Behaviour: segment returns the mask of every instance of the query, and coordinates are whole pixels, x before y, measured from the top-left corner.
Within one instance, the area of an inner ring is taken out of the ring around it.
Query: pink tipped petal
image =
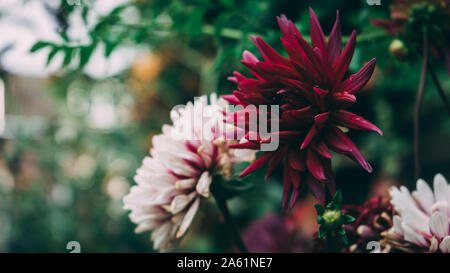
[[[334,84],[335,84],[339,83],[342,79],[344,75],[347,70],[353,55],[355,47],[356,41],[356,31],[353,31],[348,42],[347,43],[342,53],[334,65],[334,71],[335,75]]]
[[[275,153],[271,152],[266,152],[263,154],[257,159],[248,167],[239,175],[239,178],[243,177],[263,167],[270,159],[273,155]]]
[[[318,180],[323,182],[327,180],[327,178],[324,171],[323,164],[320,158],[314,153],[312,149],[308,149],[307,152],[307,158],[306,162],[308,169],[313,176]]]
[[[244,50],[243,55],[243,61],[253,64],[257,63],[258,62],[259,62],[258,58],[250,52],[248,50]]]
[[[360,71],[352,75],[346,80],[338,87],[338,90],[343,91],[350,93],[356,93],[364,87],[371,77],[374,71],[376,63],[376,59],[375,58],[370,61],[362,68],[361,67]]]
[[[339,11],[337,11],[336,16],[336,20],[332,30],[328,39],[327,46],[328,58],[330,65],[334,64],[338,58],[341,51],[342,43],[342,37],[339,16]]]
[[[238,98],[234,95],[223,95],[220,97],[232,104],[238,105],[241,104]]]
[[[311,7],[309,10],[310,12],[310,25],[311,39],[313,47],[318,47],[322,52],[326,53],[325,46],[325,36],[319,22],[317,17]]]
[[[381,136],[383,135],[383,132],[376,126],[363,118],[359,116],[344,110],[338,110],[334,112],[333,113],[333,118],[337,124],[346,127],[359,130],[366,130],[376,132]]]
[[[434,213],[433,213],[429,221],[429,228],[432,234],[434,235],[440,240],[449,235],[449,221],[448,216],[440,212],[436,212]]]

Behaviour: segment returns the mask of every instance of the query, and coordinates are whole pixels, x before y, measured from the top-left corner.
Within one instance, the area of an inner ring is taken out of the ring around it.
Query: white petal
[[[209,197],[210,195],[210,187],[212,180],[212,176],[208,173],[210,172],[204,171],[206,172],[203,172],[198,181],[196,188],[197,192],[201,195],[205,197]]]
[[[430,241],[430,245],[429,252],[436,252],[438,248],[439,243],[437,239],[433,236]]]
[[[189,227],[199,207],[200,199],[201,198],[197,198],[191,206],[187,212],[184,218],[176,235],[176,238],[179,238],[183,236],[186,231]]]
[[[440,244],[439,249],[440,247],[440,250],[444,253],[450,253],[450,236],[448,236],[444,238]]]
[[[434,178],[434,183],[433,181],[434,188],[434,192],[436,201],[441,200],[448,202],[449,201],[447,198],[447,182],[444,177],[440,174],[437,174]]]
[[[414,197],[419,203],[424,210],[428,213],[431,214],[431,207],[435,201],[433,192],[429,186],[424,180],[420,179],[418,179],[416,187],[418,189],[412,193]]]
[[[431,209],[432,213],[436,212],[438,211],[444,213],[442,214],[447,214],[447,212],[449,209],[448,203],[446,201],[440,200],[433,205]]]
[[[357,234],[361,236],[363,238],[372,238],[376,237],[376,235],[370,227],[366,225],[360,225],[357,229]]]
[[[396,215],[393,218],[393,222],[394,232],[397,234],[402,236],[404,233],[402,226],[402,220],[400,216]]]
[[[404,239],[409,242],[423,247],[428,247],[428,243],[424,237],[410,227],[404,223],[403,222],[402,227],[404,231]]]
[[[154,230],[151,235],[151,239],[153,240],[153,245],[154,249],[158,249],[164,246],[171,238],[169,238],[168,234],[170,231],[172,225],[170,221],[168,221]]]
[[[389,189],[389,193],[391,196],[391,202],[394,207],[395,211],[396,211],[401,215],[406,208],[413,208],[417,207],[417,203],[413,200],[408,189],[406,187],[402,186],[401,186],[399,190],[397,187],[392,187]]]
[[[410,208],[405,208],[403,212],[402,217],[403,223],[405,223],[416,231],[421,233],[428,234],[430,233],[429,229],[429,225],[428,223],[429,219],[423,212],[418,209],[414,207]]]
[[[449,234],[449,226],[448,217],[444,214],[440,212],[434,212],[429,221],[429,225],[431,233],[434,235],[440,240]]]
[[[189,179],[185,179],[176,181],[175,186],[178,189],[187,189],[192,188],[196,185],[197,181],[197,179],[193,178]]]
[[[193,193],[192,193],[188,195],[182,194],[175,196],[175,197],[172,201],[170,206],[170,210],[172,214],[176,214],[185,209],[188,204],[193,200],[196,195],[194,191]]]

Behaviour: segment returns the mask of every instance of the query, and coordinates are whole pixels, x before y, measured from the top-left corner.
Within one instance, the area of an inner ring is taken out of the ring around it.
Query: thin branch
[[[450,116],[450,104],[442,87],[435,73],[433,68],[430,65],[428,68],[432,79],[441,98],[447,111],[449,114]]]
[[[420,121],[420,112],[425,88],[427,79],[428,55],[428,40],[427,35],[425,29],[423,32],[423,55],[422,60],[420,80],[417,95],[416,102],[414,110],[414,155],[415,171],[415,175],[416,179],[420,178],[420,165],[419,148],[420,144],[419,143]]]
[[[248,251],[242,239],[237,230],[227,205],[226,200],[221,197],[220,194],[215,194],[217,195],[214,195],[216,202],[216,203],[224,218],[224,220],[235,242],[237,247],[241,253],[248,253]]]

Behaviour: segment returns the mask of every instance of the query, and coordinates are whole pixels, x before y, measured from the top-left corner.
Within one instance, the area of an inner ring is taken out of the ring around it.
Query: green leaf
[[[340,228],[340,229],[336,231],[336,234],[341,236],[345,236],[346,232],[345,234],[345,229],[344,228]]]
[[[79,67],[80,69],[84,67],[88,62],[95,48],[94,44],[87,46],[80,47],[80,58]]]
[[[233,7],[234,3],[234,1],[232,0],[219,0],[220,3],[224,6],[228,8],[229,8]]]
[[[58,52],[60,48],[59,48],[55,46],[53,47],[52,48],[49,54],[47,60],[46,65],[47,67]]]
[[[319,239],[323,239],[326,235],[326,228],[324,226],[320,226],[318,232],[318,237]]]
[[[74,48],[70,47],[67,47],[63,49],[64,54],[63,67],[69,65],[72,59],[72,55],[73,55]]]
[[[344,245],[348,245],[349,241],[348,243],[348,239],[346,235],[345,234],[341,236],[338,236],[339,239]]]
[[[345,220],[346,224],[348,224],[356,221],[356,220],[353,216],[349,215],[345,215]]]
[[[187,22],[186,23],[186,29],[187,33],[190,38],[194,38],[202,33],[203,17],[205,12],[205,8],[196,8],[190,15]]]
[[[239,180],[224,180],[219,176],[214,176],[211,186],[211,190],[214,195],[220,195],[221,198],[226,199],[230,199],[236,196],[252,190],[254,186],[253,184],[247,181]]]
[[[51,43],[42,41],[40,41],[36,42],[30,49],[29,52],[32,53],[33,53],[43,48],[51,45]]]
[[[335,209],[339,210],[341,206],[342,200],[342,194],[341,190],[338,190],[333,199],[327,206],[327,209]]]
[[[316,208],[316,213],[319,215],[323,215],[324,213],[324,208],[319,204],[314,204],[315,210]]]
[[[317,223],[319,224],[323,224],[325,222],[322,216],[318,216],[317,219]]]

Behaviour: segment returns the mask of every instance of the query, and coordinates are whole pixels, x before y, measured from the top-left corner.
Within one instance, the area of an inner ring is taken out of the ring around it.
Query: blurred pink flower
[[[185,234],[198,210],[202,198],[209,198],[213,174],[229,177],[233,174],[233,163],[252,160],[255,152],[247,150],[231,151],[226,146],[236,141],[225,141],[223,130],[218,130],[223,124],[223,111],[228,103],[222,99],[218,99],[214,93],[210,98],[210,105],[207,101],[207,97],[203,96],[193,103],[189,102],[184,108],[172,110],[171,117],[174,125],[163,125],[162,134],[153,137],[153,147],[150,151],[150,156],[144,158],[142,166],[138,169],[135,178],[137,185],[132,187],[129,194],[124,197],[124,208],[130,210],[130,220],[138,225],[135,231],[138,233],[152,230],[151,238],[155,249],[166,251],[174,247],[179,239]],[[210,135],[207,139],[206,134]]]
[[[437,174],[434,178],[433,184],[434,192],[423,179],[418,179],[416,189],[411,194],[407,188],[403,186],[399,188],[393,186],[390,191],[392,205],[396,214],[393,219],[393,226],[386,235],[388,239],[405,241],[413,246],[432,252],[440,251],[446,253],[450,253],[450,186],[441,174]]]

